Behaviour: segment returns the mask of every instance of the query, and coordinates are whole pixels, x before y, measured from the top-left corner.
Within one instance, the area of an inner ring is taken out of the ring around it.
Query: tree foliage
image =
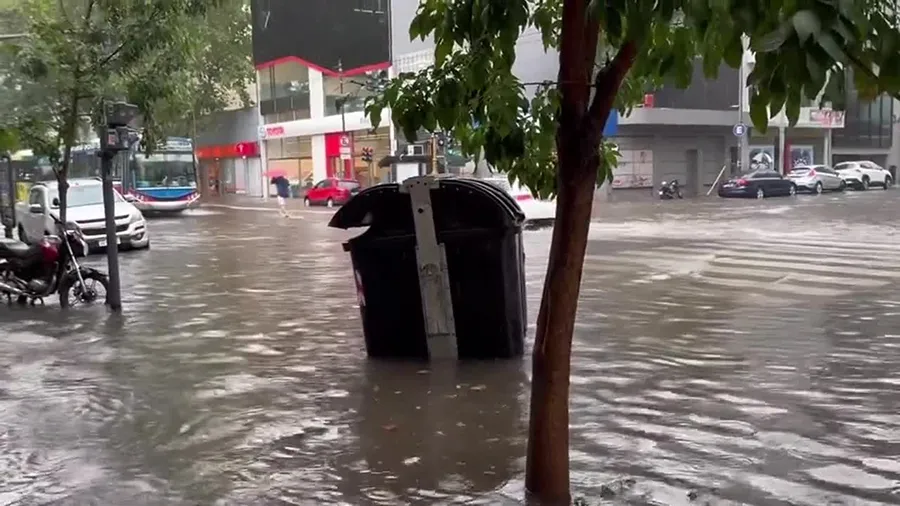
[[[778,111],[783,107],[793,125],[797,120],[803,96],[815,99],[828,83],[825,98],[838,102],[845,92],[843,73],[850,68],[864,97],[873,97],[882,92],[895,93],[900,87],[900,47],[896,23],[884,2],[843,0],[739,1],[733,0],[582,0],[588,11],[582,41],[589,46],[593,68],[582,85],[598,90],[598,80],[612,70],[617,55],[621,61],[632,52],[626,78],[615,92],[616,108],[626,113],[645,93],[668,82],[683,88],[690,84],[695,57],[701,58],[706,76],[715,77],[723,61],[733,68],[740,66],[745,36],[756,53],[756,65],[747,82],[754,87],[750,102],[753,124],[764,132],[770,117],[766,110]],[[391,107],[394,124],[410,139],[419,128],[452,132],[467,155],[475,155],[483,146],[488,161],[544,197],[556,192],[555,138],[558,124],[560,83],[523,83],[512,73],[518,36],[525,30],[539,30],[547,50],[560,50],[564,0],[464,0],[460,1],[424,0],[409,29],[411,39],[433,37],[435,62],[428,70],[399,75],[367,109],[375,122],[381,109]],[[600,164],[599,180],[609,176],[614,159],[607,145],[605,163]]]
[[[893,3],[876,0],[423,0],[409,30],[411,38],[434,38],[434,65],[420,72],[400,75],[366,108],[376,126],[382,110],[390,107],[393,122],[409,139],[419,130],[451,132],[467,155],[475,155],[483,148],[488,161],[542,196],[558,195],[556,217],[533,350],[533,375],[525,488],[546,504],[569,502],[568,445],[568,391],[572,338],[596,182],[609,176],[616,157],[612,146],[602,140],[603,127],[613,107],[626,112],[647,92],[667,82],[686,88],[691,82],[694,63],[699,58],[708,77],[715,76],[723,62],[735,68],[741,65],[745,46],[755,51],[756,62],[746,81],[751,86],[750,115],[756,127],[764,131],[773,112],[784,111],[791,123],[797,122],[803,98],[842,99],[845,73],[851,73],[863,98],[900,91],[900,42]],[[522,83],[513,72],[517,39],[526,29],[539,32],[547,50],[559,51],[559,73],[554,83]]]
[[[156,103],[157,119],[166,133],[172,135],[194,136],[198,122],[234,103],[240,104],[245,107],[252,105],[247,89],[254,82],[255,74],[251,59],[252,49],[251,20],[247,3],[243,0],[223,0],[219,6],[209,10],[191,26],[187,27],[188,33],[184,41],[187,65],[175,70],[171,77],[176,83],[176,94]]]
[[[199,89],[204,92],[205,107],[213,107],[230,86],[246,85],[247,73],[233,72],[236,65],[226,62],[213,62],[209,54],[213,47],[227,39],[226,34],[210,40],[211,31],[204,26],[206,20],[229,15],[246,15],[240,0],[23,0],[18,7],[28,37],[4,45],[3,91],[7,113],[2,120],[5,127],[14,129],[21,144],[50,159],[60,183],[61,219],[65,214],[65,193],[71,147],[78,141],[79,127],[99,125],[99,103],[104,99],[121,99],[135,104],[140,108],[142,129],[150,147],[163,136],[173,117],[170,113],[160,114],[171,104],[195,104]]]

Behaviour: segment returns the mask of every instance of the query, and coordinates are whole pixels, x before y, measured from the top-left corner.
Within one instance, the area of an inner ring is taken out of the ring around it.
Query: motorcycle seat
[[[30,250],[30,246],[20,241],[12,239],[0,238],[0,257],[23,257],[28,255]]]

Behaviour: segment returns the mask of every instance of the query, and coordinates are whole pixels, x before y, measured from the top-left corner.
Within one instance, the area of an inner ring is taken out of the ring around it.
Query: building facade
[[[376,84],[387,79],[390,65],[390,3],[386,0],[353,0],[342,2],[323,0],[265,0],[252,3],[254,61],[257,71],[260,152],[268,175],[279,173],[301,187],[307,187],[326,177],[341,177],[376,182],[384,177],[362,159],[363,148],[372,148],[377,159],[390,154],[392,142],[389,111],[385,111],[379,128],[375,129],[363,111],[365,98],[376,91]]]
[[[433,40],[410,40],[408,30],[420,0],[351,0],[336,3],[325,0],[258,0],[253,3],[254,63],[258,70],[258,136],[262,173],[284,173],[293,182],[305,187],[329,176],[350,177],[365,182],[379,182],[388,177],[361,161],[362,148],[373,148],[376,160],[404,149],[405,139],[395,133],[386,109],[376,130],[363,112],[365,98],[378,90],[370,84],[400,72],[420,70],[433,63]],[[651,94],[627,116],[620,118],[613,138],[622,155],[611,184],[605,185],[599,193],[610,200],[646,199],[663,180],[677,179],[688,196],[708,193],[718,178],[753,167],[767,166],[784,172],[801,163],[832,163],[846,157],[866,157],[880,163],[897,162],[893,100],[871,104],[848,100],[847,112],[819,108],[816,100],[803,102],[799,122],[790,128],[782,113],[774,114],[765,134],[749,127],[749,93],[741,81],[753,69],[754,55],[746,53],[741,70],[723,66],[716,79],[705,79],[700,61],[696,62],[692,84],[683,91],[667,85]],[[516,74],[525,84],[557,79],[558,54],[545,51],[539,33],[526,30],[517,43]]]

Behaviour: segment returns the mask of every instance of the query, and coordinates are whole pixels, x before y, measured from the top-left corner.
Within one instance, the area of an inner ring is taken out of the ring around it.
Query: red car
[[[344,204],[361,189],[360,183],[355,180],[351,180],[335,178],[328,178],[319,182],[307,191],[304,201],[304,206],[319,205],[324,205],[328,207]]]

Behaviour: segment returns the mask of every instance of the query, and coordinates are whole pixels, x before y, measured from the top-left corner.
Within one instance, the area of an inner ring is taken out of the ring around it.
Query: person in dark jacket
[[[271,179],[271,184],[275,185],[277,193],[277,200],[279,207],[279,211],[281,215],[287,217],[288,213],[286,209],[286,200],[290,195],[290,183],[286,177],[282,175],[279,175]]]

